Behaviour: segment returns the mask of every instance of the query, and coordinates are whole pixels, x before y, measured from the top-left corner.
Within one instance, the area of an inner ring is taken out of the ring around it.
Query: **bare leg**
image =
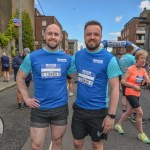
[[[119,121],[118,120],[118,124],[120,124],[121,125],[127,118],[132,112],[133,109],[132,108],[130,104],[128,104],[127,107],[127,111],[124,113],[122,115]]]
[[[137,130],[140,132],[138,133],[143,133],[142,122],[143,112],[141,107],[137,107],[139,108],[134,109],[136,113],[136,122]]]
[[[122,100],[121,103],[122,109],[123,111],[127,110],[127,101],[126,96],[122,96]]]
[[[84,150],[84,140],[83,139],[81,140],[76,140],[74,139],[73,143],[74,141],[74,150]]]
[[[21,103],[22,101],[22,96],[19,90],[17,92],[17,99],[18,103]]]
[[[62,139],[65,133],[67,125],[66,127],[66,125],[62,126],[51,125],[51,136],[52,142],[51,143],[50,150],[62,150]]]
[[[4,81],[6,81],[7,80],[6,75],[6,71],[3,71]]]
[[[101,142],[92,142],[92,144],[93,150],[103,150],[103,141],[99,141]]]
[[[38,128],[32,127],[30,128],[31,140],[32,146],[32,150],[42,150],[42,148],[44,141],[46,133],[47,133],[48,127],[44,128]]]
[[[6,71],[6,80],[9,81],[10,79],[9,75],[9,71]]]

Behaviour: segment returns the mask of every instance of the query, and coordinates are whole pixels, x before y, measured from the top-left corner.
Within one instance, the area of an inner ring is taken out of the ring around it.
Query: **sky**
[[[49,16],[55,16],[58,21],[59,21],[63,28],[68,34],[68,38],[71,39],[76,39],[79,41],[79,45],[82,45],[84,42],[84,24],[90,20],[95,20],[99,21],[102,25],[103,27],[102,36],[102,40],[117,40],[117,37],[120,36],[120,33],[126,23],[134,17],[138,17],[145,7],[150,10],[150,0],[35,0],[35,7],[39,10],[42,15]]]

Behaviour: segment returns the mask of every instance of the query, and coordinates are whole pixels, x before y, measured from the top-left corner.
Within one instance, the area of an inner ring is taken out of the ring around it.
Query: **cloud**
[[[115,19],[116,22],[119,23],[121,21],[122,17],[123,16],[117,16]]]
[[[113,32],[109,33],[109,35],[114,36],[120,36],[120,32]]]
[[[147,10],[150,10],[150,0],[145,0],[141,1],[140,5],[138,7],[142,10],[145,8],[147,8]]]
[[[113,32],[109,33],[110,37],[109,35],[109,40],[117,40],[120,35],[121,37],[121,33],[119,32]]]
[[[86,47],[84,42],[80,41],[78,41],[78,50],[82,50],[81,49]]]

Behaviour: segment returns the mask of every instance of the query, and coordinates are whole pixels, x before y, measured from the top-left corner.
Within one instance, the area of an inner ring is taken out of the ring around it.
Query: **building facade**
[[[78,40],[74,39],[69,39],[68,42],[68,49],[69,49],[71,54],[72,54],[73,56],[74,52],[75,54],[78,49]]]
[[[67,32],[63,30],[62,32],[63,36],[62,43],[62,47],[63,51],[67,50],[68,48],[68,33]]]
[[[130,41],[139,47],[143,49],[149,50],[145,48],[147,44],[146,43],[147,39],[146,36],[148,31],[147,30],[147,25],[146,21],[149,15],[147,14],[150,14],[150,10],[146,10],[146,8],[140,13],[139,17],[134,17],[128,22],[124,25],[124,29],[121,32],[121,37],[122,38],[118,39],[123,41],[126,40]]]
[[[0,23],[1,21],[0,31],[1,33],[5,31],[7,29],[9,21],[11,17],[16,11],[18,8],[19,10],[19,6],[18,4],[19,0],[0,0]],[[33,30],[34,32],[34,0],[20,0],[22,4],[22,11],[26,11],[29,15],[30,17]]]
[[[62,26],[61,25],[55,17],[56,16],[48,16],[38,15],[40,16],[35,16],[35,48],[38,49],[39,49],[45,46],[46,42],[45,44],[44,35],[44,33],[47,26],[47,25],[52,24],[57,24],[62,30]],[[59,48],[60,49],[62,49],[62,43]],[[36,13],[38,12],[36,11],[35,11]]]

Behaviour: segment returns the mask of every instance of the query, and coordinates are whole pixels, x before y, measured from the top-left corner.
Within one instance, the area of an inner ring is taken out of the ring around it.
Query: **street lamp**
[[[23,48],[22,43],[22,0],[18,0],[19,12],[19,37],[18,41],[19,45],[19,53],[21,53]]]

